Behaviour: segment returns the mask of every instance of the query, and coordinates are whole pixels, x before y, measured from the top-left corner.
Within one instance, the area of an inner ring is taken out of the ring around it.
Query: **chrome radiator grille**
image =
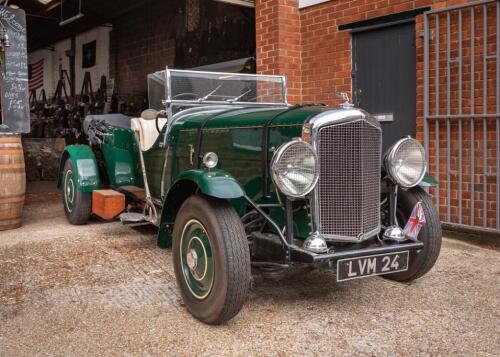
[[[365,239],[378,232],[380,219],[379,205],[380,201],[381,130],[364,120],[358,120],[323,127],[318,131],[317,146],[320,165],[320,176],[317,188],[318,194],[320,231],[327,240],[346,241],[356,241]]]

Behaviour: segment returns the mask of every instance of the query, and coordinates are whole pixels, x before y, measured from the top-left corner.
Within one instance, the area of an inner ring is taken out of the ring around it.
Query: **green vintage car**
[[[90,145],[68,146],[61,157],[59,183],[64,192],[64,208],[70,224],[85,224],[92,216],[92,191],[107,189],[121,192],[126,198],[126,209],[118,216],[125,224],[152,224],[158,227],[158,244],[162,247],[172,247],[174,267],[179,287],[188,310],[198,319],[209,324],[219,324],[235,316],[242,307],[249,289],[252,273],[276,279],[318,268],[334,270],[338,281],[376,275],[403,282],[411,281],[427,273],[437,260],[442,242],[439,216],[425,188],[436,183],[426,172],[427,164],[422,146],[410,137],[401,138],[382,156],[381,126],[370,114],[346,102],[337,107],[318,105],[287,105],[285,78],[276,76],[167,70],[148,75],[150,108],[137,119],[116,114],[88,116],[83,126]]]

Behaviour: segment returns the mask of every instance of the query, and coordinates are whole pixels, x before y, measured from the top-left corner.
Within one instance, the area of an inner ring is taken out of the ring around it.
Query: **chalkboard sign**
[[[20,9],[14,9],[0,6],[0,22],[7,31],[10,47],[6,47],[5,56],[5,63],[0,67],[1,77],[1,89],[2,99],[1,103],[2,111],[2,122],[9,127],[10,131],[20,133],[28,133],[30,129],[29,100],[28,89],[28,76],[27,55],[26,32],[26,21],[25,12]]]

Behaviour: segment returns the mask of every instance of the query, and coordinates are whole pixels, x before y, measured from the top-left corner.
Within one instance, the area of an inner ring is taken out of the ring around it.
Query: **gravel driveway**
[[[117,223],[93,223],[86,226],[70,226],[65,220],[61,203],[39,202],[25,208],[25,224],[21,229],[0,233],[0,356],[41,355],[222,355],[339,355],[350,354],[385,355],[500,355],[500,252],[445,239],[439,262],[427,276],[408,286],[378,278],[362,279],[336,284],[332,274],[325,271],[314,271],[300,277],[278,282],[255,278],[248,301],[239,315],[224,326],[207,326],[192,318],[183,306],[173,272],[171,251],[156,248],[154,231],[147,229],[133,229]]]

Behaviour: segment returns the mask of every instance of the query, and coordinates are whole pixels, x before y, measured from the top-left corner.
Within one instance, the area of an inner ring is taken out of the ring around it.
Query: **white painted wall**
[[[112,28],[101,26],[75,36],[76,47],[75,68],[75,84],[76,95],[80,94],[83,82],[85,70],[91,72],[92,87],[95,92],[100,84],[100,76],[105,75],[109,80],[109,35]],[[36,63],[40,58],[44,58],[44,88],[49,99],[54,95],[59,77],[59,66],[68,71],[69,75],[69,60],[65,52],[71,48],[71,39],[65,39],[47,47],[53,47],[53,50],[45,49],[39,49],[28,54],[28,63]],[[96,40],[96,64],[94,67],[82,69],[82,44]],[[69,86],[66,87],[69,95]],[[37,93],[38,96],[40,88]]]
[[[300,9],[311,6],[321,3],[326,2],[331,0],[299,0],[299,9]]]
[[[57,83],[59,79],[59,66],[61,65],[62,69],[68,71],[69,76],[69,59],[66,55],[66,51],[71,48],[71,43],[70,39],[67,39],[52,45],[54,47],[54,51],[52,53],[52,58],[51,85],[52,91],[46,91],[48,98],[52,98],[57,88]],[[70,87],[66,82],[66,88],[69,96]]]
[[[75,78],[76,85],[75,87],[77,95],[80,94],[83,82],[85,71],[89,71],[91,74],[92,87],[95,92],[100,84],[100,79],[102,75],[105,75],[108,80],[109,78],[109,48],[111,27],[99,27],[76,36]],[[90,68],[82,69],[82,45],[96,40],[96,65]]]

